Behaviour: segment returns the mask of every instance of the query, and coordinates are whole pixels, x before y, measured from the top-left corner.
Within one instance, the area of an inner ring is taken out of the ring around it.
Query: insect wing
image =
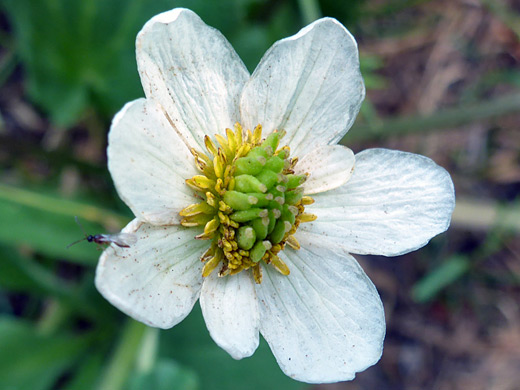
[[[129,247],[134,244],[135,244],[137,240],[137,236],[135,234],[129,233],[120,233],[116,234],[113,234],[103,235],[104,240],[107,242],[111,242],[121,247]]]

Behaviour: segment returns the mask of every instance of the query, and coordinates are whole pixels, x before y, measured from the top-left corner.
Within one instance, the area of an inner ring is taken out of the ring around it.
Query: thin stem
[[[126,324],[122,334],[118,345],[113,353],[108,366],[101,380],[98,390],[119,390],[123,389],[129,375],[134,368],[137,358],[137,354],[142,344],[146,329],[146,325],[136,321],[129,319]]]
[[[318,0],[299,0],[299,6],[304,24],[308,24],[318,19],[322,16]]]
[[[517,202],[507,206],[498,204],[492,201],[482,201],[471,199],[457,198],[456,205],[452,218],[453,225],[456,225],[470,229],[480,229],[487,230],[493,228],[498,228],[515,232],[520,232],[520,206]]]
[[[442,110],[431,115],[427,116],[415,116],[404,118],[394,118],[386,119],[372,123],[355,125],[340,142],[343,144],[358,141],[402,135],[424,133],[435,130],[446,129],[487,119],[500,116],[520,110],[520,93],[516,93],[508,96],[502,97],[492,100],[480,102],[475,104]]]
[[[136,364],[136,368],[138,372],[142,373],[146,373],[150,372],[155,364],[157,356],[159,341],[159,329],[155,328],[147,327],[144,334],[142,343],[137,359]]]

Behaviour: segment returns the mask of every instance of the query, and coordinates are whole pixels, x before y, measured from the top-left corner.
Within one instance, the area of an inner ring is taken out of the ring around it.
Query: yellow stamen
[[[190,151],[195,158],[202,159],[206,164],[210,164],[211,160],[206,154],[195,150],[194,148],[190,148]]]
[[[216,245],[214,245],[212,244],[204,253],[201,257],[201,261],[203,261],[203,262],[208,260],[215,255],[216,251]]]
[[[255,281],[255,283],[260,284],[261,284],[262,280],[262,270],[259,264],[256,264],[253,268],[253,277]]]
[[[237,122],[234,127],[235,128],[236,142],[238,147],[242,146],[243,142],[243,129],[241,125]]]
[[[205,189],[200,187],[190,178],[191,179],[186,179],[185,182],[189,187],[195,191],[200,192],[205,192]]]
[[[290,271],[287,265],[277,256],[272,256],[270,264],[272,264],[274,266],[277,271],[286,276],[290,274]]]
[[[255,128],[252,137],[253,135],[252,143],[256,144],[260,143],[261,139],[262,131],[262,127],[259,123]]]
[[[308,196],[303,196],[301,200],[301,204],[304,205],[304,206],[313,204],[315,202],[313,198]]]
[[[233,155],[236,151],[237,147],[237,140],[236,140],[234,132],[231,129],[227,128],[226,130],[226,134],[228,141],[229,147]]]
[[[207,235],[214,232],[219,228],[220,224],[218,217],[215,217],[205,225],[204,232]]]
[[[219,178],[223,178],[224,176],[224,164],[223,160],[220,155],[220,152],[219,155],[215,157],[214,158],[213,164],[216,177]]]
[[[215,196],[210,192],[206,192],[206,201],[211,207],[216,208],[217,208],[218,204],[218,202]]]
[[[202,276],[205,277],[209,276],[215,269],[219,264],[221,262],[222,258],[221,252],[216,252],[215,256],[214,256],[207,261],[203,267],[202,272]]]
[[[199,188],[206,189],[214,188],[216,184],[215,181],[203,175],[196,175],[191,178],[191,179],[195,185],[199,187]]]
[[[208,166],[205,161],[204,161],[198,157],[195,158],[195,162],[197,169],[198,169],[202,172],[204,172],[206,169],[207,171]]]
[[[200,214],[214,214],[215,212],[215,208],[210,206],[207,202],[201,202],[199,203],[190,205],[179,212],[180,216],[190,216]]]
[[[214,156],[216,156],[218,153],[217,149],[215,145],[212,141],[209,136],[206,135],[204,138],[204,142],[207,150]]]
[[[300,222],[304,223],[307,222],[311,222],[317,219],[317,216],[313,214],[308,213],[304,213],[300,215],[299,214],[299,218]]]
[[[295,237],[293,236],[295,235],[292,235],[287,238],[286,243],[288,245],[293,249],[295,250],[299,250],[301,248],[299,243]]]
[[[198,214],[194,215],[188,216],[182,220],[181,221],[181,225],[187,227],[203,226],[207,223],[212,219],[212,215],[202,214]]]

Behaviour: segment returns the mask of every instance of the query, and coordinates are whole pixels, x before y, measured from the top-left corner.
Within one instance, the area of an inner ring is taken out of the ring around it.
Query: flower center
[[[285,132],[275,131],[262,140],[262,128],[259,124],[253,131],[244,132],[241,125],[237,123],[234,131],[226,128],[226,137],[216,134],[215,137],[220,147],[216,146],[207,135],[204,140],[208,154],[191,149],[196,165],[201,174],[186,180],[186,184],[195,191],[202,201],[184,208],[180,213],[183,218],[181,224],[187,227],[204,226],[204,232],[195,238],[212,240],[210,247],[201,257],[205,264],[202,271],[204,277],[209,275],[222,263],[219,276],[231,275],[251,268],[256,283],[261,283],[262,278],[261,263],[269,264],[284,275],[288,275],[290,270],[277,254],[287,245],[294,249],[300,249],[299,244],[294,235],[300,223],[316,220],[316,216],[304,212],[304,207],[315,202],[312,198],[303,195],[302,184],[307,180],[307,175],[294,175],[294,167],[299,159],[289,157],[290,151],[288,146],[279,147],[279,143]]]

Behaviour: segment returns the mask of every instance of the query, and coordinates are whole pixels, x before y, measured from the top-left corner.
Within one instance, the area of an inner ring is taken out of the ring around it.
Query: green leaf
[[[74,364],[77,358],[82,355],[89,342],[88,336],[74,337],[67,335],[41,335],[31,324],[3,316],[0,320],[0,389],[30,390],[43,390],[50,389],[59,377]]]
[[[200,380],[200,388],[206,390],[223,390],[246,389],[250,390],[283,389],[287,390],[308,388],[305,384],[295,381],[286,376],[280,369],[266,342],[262,339],[259,347],[252,357],[236,361],[229,354],[217,346],[211,338],[203,320],[199,305],[196,305],[191,314],[178,325],[171,330],[161,332],[160,349],[160,356],[166,356],[174,359],[184,366],[193,368],[197,373]]]
[[[126,389],[131,390],[142,390],[146,389],[163,390],[194,390],[199,389],[197,375],[192,371],[182,367],[172,359],[162,359],[157,362],[150,372],[144,373],[134,373],[129,380]]]
[[[273,6],[260,0],[223,0],[219,1],[195,0],[156,0],[152,1],[136,0],[90,0],[80,1],[58,0],[21,1],[15,0],[4,0],[1,4],[13,29],[15,39],[17,56],[21,60],[27,79],[27,89],[31,99],[48,113],[55,124],[66,127],[76,123],[89,107],[110,116],[127,102],[143,95],[138,75],[135,54],[135,37],[147,20],[156,14],[178,7],[187,7],[198,13],[207,24],[220,30],[238,49],[249,69],[254,69],[264,51],[273,41],[294,33],[301,27],[299,19],[294,17],[294,9],[288,1]],[[260,20],[266,27],[259,27]]]
[[[440,291],[456,281],[468,271],[470,267],[469,259],[465,256],[459,255],[454,255],[445,261],[415,284],[412,289],[412,296],[415,301],[420,302],[426,302],[432,300]]]
[[[141,0],[91,0],[85,1],[51,0],[29,1],[6,0],[2,4],[13,27],[16,40],[18,54],[23,63],[26,72],[29,95],[34,101],[50,114],[53,122],[61,126],[69,126],[76,122],[87,107],[94,106],[100,111],[111,114],[118,109],[127,101],[143,95],[137,72],[134,43],[137,33],[148,18],[161,11],[171,8],[166,1],[145,2]]]

